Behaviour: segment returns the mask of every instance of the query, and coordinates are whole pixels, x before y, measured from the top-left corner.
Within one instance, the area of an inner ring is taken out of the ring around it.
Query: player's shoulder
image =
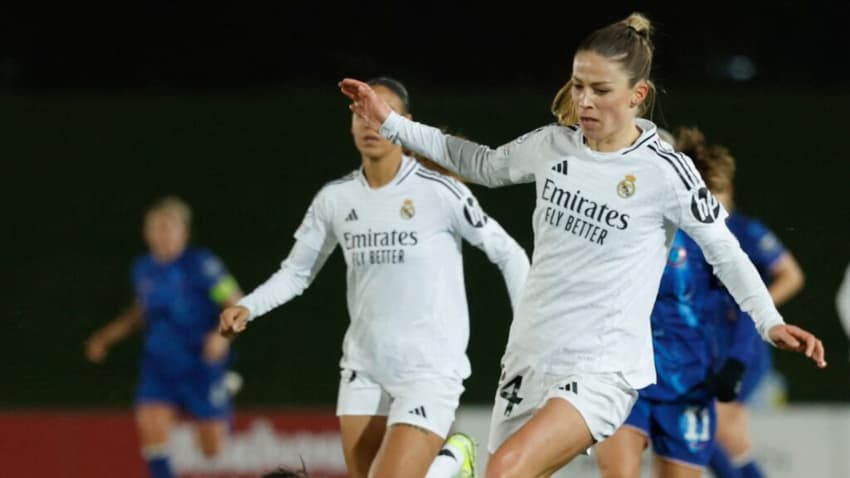
[[[184,253],[184,259],[189,262],[196,263],[201,263],[208,260],[213,259],[217,259],[217,257],[212,251],[207,248],[193,245],[187,247]]]
[[[556,122],[552,122],[538,127],[521,135],[512,141],[511,146],[516,147],[534,147],[551,142],[566,141],[567,143],[574,144],[581,139],[581,132],[578,124],[568,125],[563,125]]]
[[[191,272],[213,277],[220,275],[226,272],[226,268],[222,260],[213,252],[208,248],[197,246],[189,246],[184,254],[184,265]]]
[[[768,229],[764,222],[759,219],[749,215],[743,213],[736,209],[729,215],[728,223],[738,225],[745,228],[755,228]]]
[[[320,193],[326,191],[330,192],[342,190],[355,184],[360,173],[358,168],[351,171],[339,177],[326,182],[322,186],[319,191]]]
[[[419,185],[432,190],[438,195],[459,200],[471,195],[469,188],[460,181],[451,176],[429,168],[419,165],[412,175]]]
[[[705,185],[692,159],[688,155],[677,151],[668,143],[662,140],[659,135],[655,133],[644,138],[626,151],[639,162],[655,170],[669,182],[682,185],[688,190],[697,190]]]
[[[351,191],[359,185],[361,174],[360,169],[355,169],[342,176],[326,182],[321,186],[314,196],[313,203],[321,202],[326,204],[341,200]]]

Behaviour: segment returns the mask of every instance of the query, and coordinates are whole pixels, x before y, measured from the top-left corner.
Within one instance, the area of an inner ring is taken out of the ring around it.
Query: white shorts
[[[551,398],[560,398],[568,401],[578,410],[588,427],[594,440],[598,442],[610,436],[620,427],[627,417],[638,396],[637,391],[631,388],[620,373],[593,373],[581,372],[573,374],[558,374],[542,372],[526,366],[503,371],[497,391],[491,420],[488,447],[489,453],[494,453],[498,447],[522,426]]]
[[[461,380],[430,376],[417,379],[412,377],[403,383],[383,386],[365,372],[342,369],[341,375],[336,414],[340,416],[351,415],[388,416],[388,426],[398,423],[410,424],[430,431],[446,439],[454,420],[460,397],[464,389]]]

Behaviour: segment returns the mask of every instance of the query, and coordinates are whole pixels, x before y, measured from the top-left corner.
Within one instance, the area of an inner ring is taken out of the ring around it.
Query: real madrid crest
[[[624,198],[628,198],[635,194],[636,188],[635,183],[636,179],[634,175],[628,174],[625,178],[617,184],[617,193],[620,197]]]
[[[414,217],[416,211],[412,199],[405,199],[402,206],[400,210],[401,217],[404,219],[410,219]]]

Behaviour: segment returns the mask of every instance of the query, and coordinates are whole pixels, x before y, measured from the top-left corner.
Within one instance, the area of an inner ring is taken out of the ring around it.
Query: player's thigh
[[[549,476],[577,456],[585,452],[593,443],[593,437],[584,419],[574,405],[564,400],[553,398],[535,413],[533,417],[508,438],[491,456],[488,464],[486,476],[490,478]]]
[[[609,438],[594,446],[594,452],[602,478],[625,477],[639,477],[643,451],[649,444],[650,425],[652,405],[648,400],[639,398],[632,408],[624,424]]]
[[[679,462],[665,458],[656,456],[654,465],[655,475],[659,478],[700,478],[704,476],[704,468],[687,463]]]
[[[717,428],[716,439],[730,454],[734,458],[745,454],[749,452],[750,446],[748,423],[749,423],[747,407],[742,402],[729,402],[727,403],[717,403]]]
[[[365,478],[383,440],[387,427],[390,402],[389,394],[374,380],[368,374],[348,369],[342,369],[337,404],[337,413],[340,423],[344,455],[349,474],[353,478]]]
[[[373,462],[369,472],[369,478],[414,477],[420,477],[425,475],[440,449],[444,441],[444,437],[423,428],[406,423],[395,423],[390,426],[376,457]]]
[[[623,425],[612,436],[593,447],[600,473],[602,478],[639,478],[641,473],[641,460],[643,452],[648,444],[648,438],[642,431],[627,425]]]
[[[427,374],[407,376],[404,380],[387,382],[386,388],[392,399],[388,415],[388,430],[370,471],[370,476],[424,476],[449,432],[453,423],[460,396],[463,391],[462,380],[456,377]]]
[[[533,398],[528,405],[540,407],[529,419],[501,443],[492,455],[488,468],[488,476],[494,477],[513,476],[546,476],[558,470],[579,454],[586,453],[588,447],[611,436],[625,420],[637,397],[637,392],[630,387],[621,374],[613,373],[541,374],[531,371],[527,371],[522,387],[528,387],[518,395],[514,389],[508,396],[506,386],[512,382],[519,383],[508,373],[503,378],[509,382],[500,386],[500,395],[519,405],[518,412],[528,414],[523,403],[523,394]],[[507,422],[494,411],[490,447],[503,438]],[[538,399],[541,388],[544,392],[542,401]],[[497,402],[497,409],[502,405]]]
[[[136,421],[141,443],[143,447],[163,444],[168,441],[168,436],[176,419],[177,414],[177,410],[175,406],[171,404],[158,402],[143,402],[136,405],[135,413]]]
[[[367,478],[370,467],[378,453],[387,430],[387,416],[340,415],[339,417],[344,455],[350,478]]]

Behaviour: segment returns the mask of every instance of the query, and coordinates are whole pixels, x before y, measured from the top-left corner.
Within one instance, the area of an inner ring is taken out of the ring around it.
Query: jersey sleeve
[[[299,295],[308,287],[321,269],[332,251],[333,247],[320,250],[314,249],[302,241],[297,240],[288,256],[281,264],[280,269],[248,295],[242,298],[238,303],[250,311],[249,321],[257,317],[263,315]]]
[[[668,196],[665,202],[665,218],[684,230],[700,247],[707,261],[713,268],[714,273],[726,287],[740,307],[752,317],[762,338],[769,342],[768,331],[774,326],[784,323],[755,267],[743,250],[738,241],[725,224],[728,214],[719,202],[709,191],[690,159],[685,155],[678,153],[665,154],[666,167],[662,167],[667,183]]]
[[[491,262],[498,266],[503,276],[512,305],[515,307],[525,283],[530,265],[526,252],[522,248],[498,223],[483,211],[477,200],[466,186],[457,183],[462,194],[459,200],[453,196],[448,200],[452,211],[453,227],[467,242],[483,251]]]
[[[209,251],[201,251],[198,255],[198,274],[203,287],[208,291],[209,297],[212,301],[218,304],[222,304],[229,299],[233,299],[239,291],[239,286],[235,279],[230,273],[221,259]]]
[[[250,310],[250,320],[264,314],[298,296],[310,285],[336,246],[336,239],[332,232],[326,197],[321,191],[314,200],[295,234],[296,241],[288,256],[281,264],[280,269],[248,295],[242,298],[238,303]]]
[[[399,143],[412,150],[459,174],[463,178],[485,186],[494,187],[534,181],[534,163],[538,158],[534,153],[536,144],[546,133],[546,127],[539,128],[533,132],[526,134],[507,144],[495,149],[466,140],[445,134],[436,128],[415,122],[393,112],[385,121],[380,130],[381,134],[394,142]]]

